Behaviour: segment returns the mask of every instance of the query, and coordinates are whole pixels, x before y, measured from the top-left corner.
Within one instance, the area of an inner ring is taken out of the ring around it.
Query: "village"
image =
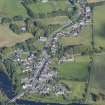
[[[0,93],[4,95],[2,100],[9,105],[17,103],[17,101],[21,100],[25,100],[39,102],[58,103],[65,104],[76,103],[83,104],[92,103],[97,103],[97,101],[104,100],[105,95],[100,88],[100,91],[94,86],[98,86],[96,82],[100,85],[104,87],[102,82],[104,81],[103,77],[104,73],[98,71],[100,68],[104,70],[103,64],[104,60],[101,62],[100,57],[103,56],[101,59],[104,59],[104,54],[105,50],[104,42],[104,28],[100,30],[98,26],[99,23],[103,23],[103,28],[104,26],[104,17],[105,16],[101,17],[100,11],[104,10],[104,6],[102,6],[102,10],[100,5],[105,5],[104,4],[104,0],[100,1],[96,0],[61,0],[63,1],[57,0],[21,0],[16,2],[20,9],[20,12],[17,8],[17,13],[12,13],[11,9],[10,17],[6,12],[2,15],[0,15],[0,26],[1,30],[0,32],[8,32],[1,37],[0,43],[2,43],[0,50],[0,78]],[[9,85],[12,85],[6,87],[7,81],[3,85],[2,81],[3,79],[2,70],[6,74],[9,81]],[[11,35],[6,38],[6,42],[4,35]],[[100,14],[98,18],[97,12]],[[99,65],[100,61],[102,65]],[[0,8],[1,14],[2,12]],[[97,81],[100,80],[101,82]],[[1,105],[1,99],[0,102]]]
[[[46,42],[45,47],[44,49],[43,47],[42,53],[41,55],[37,57],[35,53],[28,52],[25,58],[23,59],[21,58],[21,54],[25,52],[21,49],[17,49],[12,55],[12,59],[14,59],[14,62],[17,62],[23,66],[23,74],[25,74],[25,77],[21,79],[21,83],[22,85],[23,91],[28,91],[30,94],[34,92],[35,93],[42,95],[47,95],[51,93],[52,92],[56,95],[64,95],[67,99],[67,94],[72,92],[72,90],[71,89],[67,89],[65,85],[57,83],[58,79],[59,79],[58,76],[57,70],[55,70],[49,67],[50,63],[51,65],[52,60],[51,56],[47,53],[47,51],[50,47],[51,49],[51,53],[55,56],[58,48],[58,45],[57,45],[59,37],[65,36],[74,37],[78,37],[78,36],[80,32],[87,24],[91,22],[91,9],[90,7],[83,4],[79,4],[81,5],[81,10],[79,14],[80,15],[80,19],[79,22],[74,23],[74,22],[67,23],[67,24],[63,26],[64,27],[59,30],[58,28],[58,31],[54,32],[52,36],[48,39],[45,37],[41,37],[39,41]],[[72,52],[71,57],[72,58],[67,58],[63,56],[62,57],[59,62],[62,63],[60,62],[74,61],[73,54]],[[63,32],[64,28],[69,28],[70,31],[68,32],[64,31]],[[24,31],[23,27],[22,30]]]

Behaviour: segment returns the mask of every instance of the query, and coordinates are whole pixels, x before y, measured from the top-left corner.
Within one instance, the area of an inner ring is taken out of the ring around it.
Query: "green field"
[[[39,2],[31,4],[29,6],[32,10],[34,13],[49,13],[53,11],[60,10],[58,9],[65,10],[63,9],[67,8],[67,0],[61,0],[55,1],[51,0],[51,1],[45,3]]]
[[[70,19],[66,16],[57,16],[55,17],[51,17],[42,19],[38,19],[38,21],[39,21],[43,24],[49,25],[50,24],[59,24],[63,25],[65,22],[69,20]]]
[[[88,72],[87,68],[88,66],[89,60],[88,56],[78,56],[80,57],[75,57],[75,62],[70,62],[61,64],[60,63],[58,67],[59,69],[59,75],[61,79],[68,80],[82,80],[82,81],[86,80],[88,76]]]
[[[74,100],[83,99],[83,96],[86,85],[85,84],[87,83],[83,82],[75,81],[65,80],[61,80],[60,82],[65,84],[70,88],[72,92],[69,96],[70,101],[71,100]]]
[[[24,7],[20,4],[20,0],[0,0],[0,15],[3,16],[14,16],[19,15],[26,16],[26,11]]]
[[[105,28],[104,30],[105,26],[105,14],[103,13],[102,13],[105,9],[105,5],[100,5],[102,6],[98,6],[94,8],[94,12],[95,10],[94,15],[94,21],[95,35],[95,43],[97,47],[101,46],[105,47]]]

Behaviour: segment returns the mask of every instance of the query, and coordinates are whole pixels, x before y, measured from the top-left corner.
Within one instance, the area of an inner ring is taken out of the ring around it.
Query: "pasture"
[[[105,9],[105,3],[104,5],[98,6],[94,8],[94,25],[95,37],[95,41],[96,47],[103,46],[101,47],[105,47],[105,14],[103,12]]]
[[[32,35],[28,33],[23,34],[25,33],[18,35],[14,33],[9,29],[7,25],[0,25],[0,47],[9,46],[15,45],[16,43],[21,42],[31,37],[32,37]]]
[[[75,58],[75,62],[68,62],[61,64],[59,64],[58,69],[59,69],[58,71],[60,78],[60,79],[67,80],[72,80],[83,81],[87,80],[88,76],[88,66],[89,60],[88,56],[76,56]]]
[[[20,4],[20,0],[0,0],[0,15],[3,16],[14,16],[18,15],[25,16],[27,15],[26,12],[25,8]]]
[[[51,1],[49,0],[49,1],[45,3],[39,2],[27,5],[32,9],[32,11],[35,13],[49,13],[53,11],[60,10],[58,9],[65,10],[67,7],[68,1],[66,0],[60,0],[56,1],[52,0]]]

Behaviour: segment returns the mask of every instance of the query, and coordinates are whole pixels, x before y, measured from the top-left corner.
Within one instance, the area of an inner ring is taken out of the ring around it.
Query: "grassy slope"
[[[15,43],[23,41],[31,37],[33,36],[29,34],[28,33],[26,34],[17,35],[11,31],[9,29],[6,25],[0,25],[0,47],[5,46],[10,46],[15,44]]]
[[[0,15],[8,16],[12,16],[19,15],[26,16],[26,12],[24,8],[20,3],[19,0],[0,0]]]

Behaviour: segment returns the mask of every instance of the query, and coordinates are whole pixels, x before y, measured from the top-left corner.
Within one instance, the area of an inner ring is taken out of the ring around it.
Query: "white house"
[[[46,42],[47,40],[47,38],[45,37],[41,37],[40,36],[39,41]]]

